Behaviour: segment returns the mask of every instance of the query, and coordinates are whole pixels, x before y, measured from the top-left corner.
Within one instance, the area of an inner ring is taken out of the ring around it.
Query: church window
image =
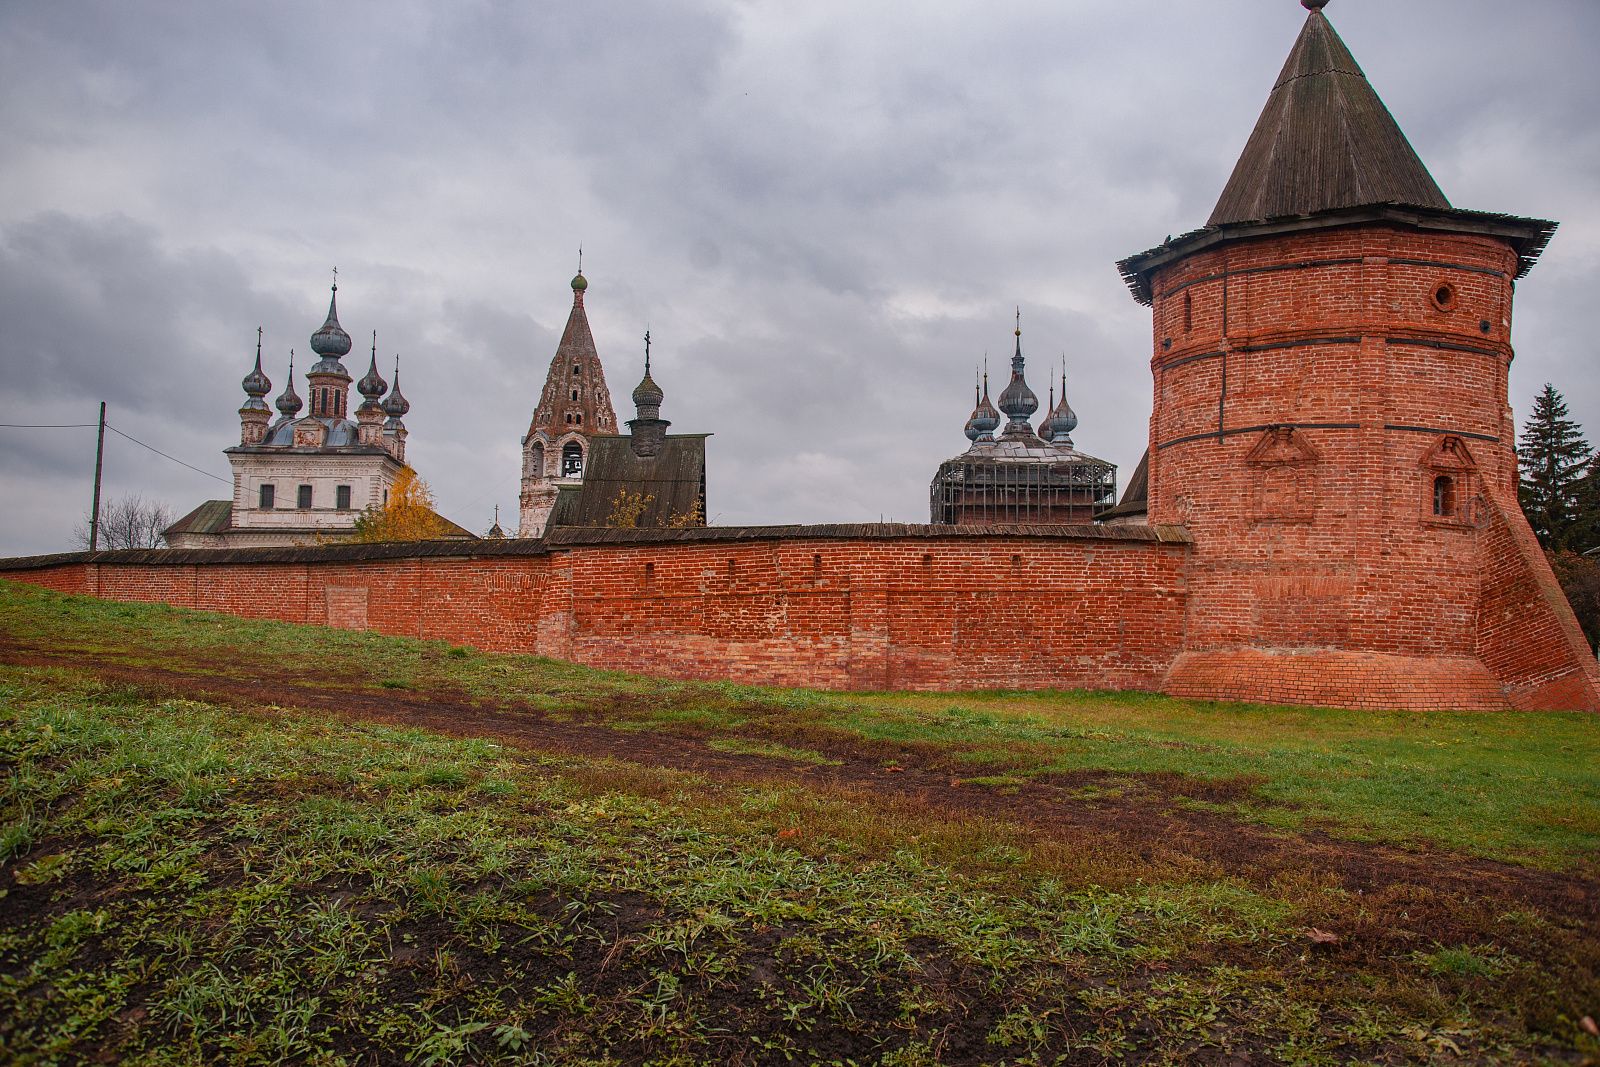
[[[581,446],[575,442],[569,442],[564,448],[562,454],[562,465],[561,469],[562,477],[581,477],[583,470],[583,454]]]
[[[543,445],[539,442],[535,442],[530,450],[528,464],[530,473],[536,477],[542,477],[544,473],[544,464],[545,458]]]
[[[1455,512],[1455,492],[1454,481],[1450,476],[1441,475],[1434,478],[1433,489],[1433,512],[1435,516],[1446,517],[1453,516]]]
[[[274,508],[275,504],[275,486],[272,484],[262,484],[259,488],[259,501],[258,505],[260,509],[267,510]]]
[[[573,364],[572,371],[572,376],[580,376],[580,364]]]
[[[351,487],[348,485],[340,485],[336,487],[336,507],[340,510],[349,510],[351,507]]]
[[[1184,328],[1187,332],[1192,329],[1192,295],[1189,291],[1185,291],[1184,296],[1183,310],[1184,318]]]
[[[576,424],[581,426],[583,422],[583,416],[581,412],[575,414],[575,420]]]
[[[312,507],[312,485],[301,485],[298,487],[297,502],[297,507],[301,509],[308,509]]]
[[[579,389],[573,389],[570,394],[571,400],[575,402],[579,400]]]

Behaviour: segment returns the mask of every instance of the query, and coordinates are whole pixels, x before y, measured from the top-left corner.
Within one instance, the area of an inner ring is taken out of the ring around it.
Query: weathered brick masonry
[[[1134,527],[955,528],[875,525],[692,531],[560,531],[544,541],[277,549],[110,552],[0,561],[5,577],[112,599],[154,601],[244,616],[354,628],[468,644],[492,651],[539,653],[595,666],[646,671],[660,675],[840,689],[1010,687],[1158,688],[1182,641],[1188,538],[1182,531]]]

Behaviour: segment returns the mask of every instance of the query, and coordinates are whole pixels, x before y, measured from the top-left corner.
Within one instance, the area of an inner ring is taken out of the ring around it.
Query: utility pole
[[[98,428],[96,460],[93,493],[89,549],[93,553],[97,548],[102,469],[104,437],[106,422],[106,404],[103,400],[100,405]]]

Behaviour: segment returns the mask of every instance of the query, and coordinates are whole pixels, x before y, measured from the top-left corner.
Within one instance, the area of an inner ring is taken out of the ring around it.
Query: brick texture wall
[[[1182,644],[1187,539],[1093,535],[1051,536],[710,538],[574,546],[518,555],[349,559],[318,549],[124,554],[0,569],[8,578],[120,600],[153,601],[244,616],[352,628],[462,643],[493,651],[537,653],[591,665],[677,677],[840,689],[1018,687],[1156,689]]]
[[[1152,279],[1154,337],[1149,506],[1151,522],[1184,524],[1194,538],[1184,652],[1165,685],[1177,693],[1354,705],[1580,707],[1600,711],[1600,676],[1515,501],[1514,427],[1507,392],[1514,251],[1500,239],[1367,224],[1234,241],[1197,252],[1159,270]]]

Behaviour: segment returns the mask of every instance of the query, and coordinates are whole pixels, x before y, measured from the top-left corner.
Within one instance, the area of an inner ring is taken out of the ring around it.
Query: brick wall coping
[[[86,551],[6,558],[0,558],[0,571],[23,571],[86,563],[143,566],[178,566],[253,563],[320,563],[428,558],[467,558],[544,556],[552,551],[591,545],[631,545],[799,540],[963,540],[1006,539],[1145,542],[1187,545],[1193,540],[1182,526],[1096,525],[945,525],[872,523],[676,529],[559,528],[541,539],[459,540],[281,547],[107,550],[91,553]]]

